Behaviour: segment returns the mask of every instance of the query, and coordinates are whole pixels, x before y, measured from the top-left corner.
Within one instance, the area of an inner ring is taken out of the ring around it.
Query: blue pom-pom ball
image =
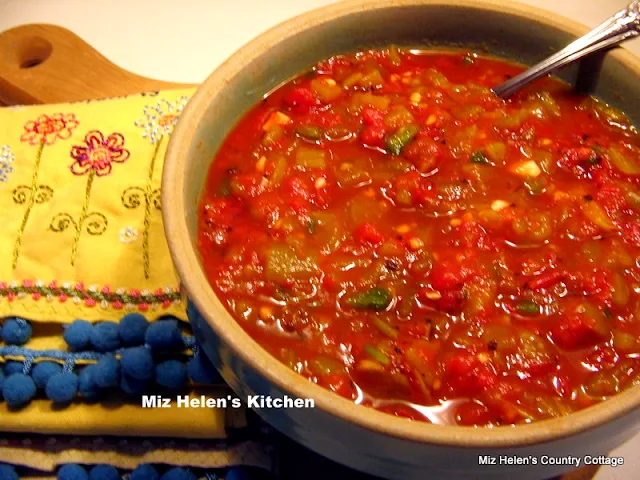
[[[90,347],[91,343],[90,339],[93,326],[90,322],[83,320],[75,320],[63,331],[63,338],[70,347],[75,350],[84,350]]]
[[[117,386],[120,380],[120,364],[113,354],[100,359],[95,365],[94,376],[94,380],[97,385],[102,388]]]
[[[70,372],[62,372],[52,376],[47,383],[45,389],[46,396],[55,403],[62,403],[62,404],[71,402],[77,395],[79,383],[78,376]]]
[[[96,465],[90,470],[89,475],[89,480],[121,480],[120,475],[118,471],[115,467],[108,465]]]
[[[185,364],[176,360],[168,360],[161,363],[156,366],[156,383],[163,387],[171,389],[179,389],[184,385],[187,379],[187,368]]]
[[[130,475],[129,480],[159,480],[160,476],[156,470],[152,465],[148,464],[144,464],[137,467]]]
[[[32,332],[32,328],[30,323],[25,320],[17,318],[7,318],[2,329],[2,336],[5,342],[12,345],[23,345],[30,339]]]
[[[90,335],[90,344],[99,352],[109,352],[118,349],[120,345],[119,328],[117,323],[113,322],[101,322],[93,326]]]
[[[100,392],[100,388],[95,381],[95,377],[96,365],[88,365],[81,370],[79,376],[79,382],[78,389],[80,393],[84,398],[89,399],[94,399],[99,396]]]
[[[193,473],[186,469],[178,467],[176,467],[167,471],[162,475],[161,480],[197,480],[197,477]]]
[[[8,465],[4,464],[0,464],[0,480],[19,480],[19,477],[15,470],[13,466]]]
[[[141,345],[145,343],[145,334],[149,324],[147,320],[142,314],[136,313],[129,313],[122,318],[119,324],[119,334],[124,346],[130,346]]]
[[[250,475],[245,468],[241,467],[231,467],[228,471],[225,477],[224,476],[225,480],[250,480],[251,476]]]
[[[120,381],[120,389],[124,392],[128,394],[134,394],[132,395],[143,393],[147,388],[149,384],[149,380],[142,380],[136,379],[122,373]]]
[[[75,464],[66,464],[59,469],[57,476],[57,480],[89,480],[89,475],[85,468],[79,465]]]
[[[150,349],[143,347],[136,347],[123,350],[120,360],[123,372],[134,379],[143,380],[147,380],[153,377],[154,373],[154,361]]]
[[[20,373],[16,373],[5,379],[2,392],[5,400],[10,407],[17,408],[25,405],[30,402],[36,393],[36,387],[32,377]]]
[[[145,335],[145,342],[154,348],[163,349],[180,347],[184,347],[184,344],[177,320],[161,320],[149,325]]]
[[[193,382],[203,384],[210,384],[221,383],[222,381],[221,377],[209,359],[203,352],[199,352],[198,354],[190,359],[188,363],[188,373],[189,377]]]
[[[8,361],[5,365],[4,369],[4,373],[7,377],[12,375],[16,373],[23,373],[24,369],[24,365],[23,362],[15,361]]]
[[[36,364],[33,368],[31,372],[31,376],[37,388],[41,389],[45,388],[50,378],[54,375],[62,372],[62,367],[58,363],[50,361],[45,361]]]

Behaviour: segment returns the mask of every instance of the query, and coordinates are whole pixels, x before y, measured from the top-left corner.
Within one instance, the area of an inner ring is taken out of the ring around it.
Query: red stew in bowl
[[[559,81],[547,78],[504,102],[489,89],[523,70],[522,66],[475,54],[446,51],[402,51],[393,47],[330,58],[269,94],[228,134],[211,168],[200,210],[199,246],[209,283],[240,325],[269,352],[300,374],[348,399],[392,414],[435,423],[484,426],[515,424],[564,415],[603,400],[640,381],[640,142],[636,130],[622,113],[591,97],[579,95]]]

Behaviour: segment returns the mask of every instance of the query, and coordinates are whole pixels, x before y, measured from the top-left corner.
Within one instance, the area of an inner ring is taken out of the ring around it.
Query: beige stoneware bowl
[[[199,88],[184,111],[170,142],[163,174],[163,217],[170,250],[187,295],[192,301],[189,313],[196,335],[223,376],[241,398],[251,395],[285,396],[315,399],[315,409],[256,409],[265,420],[290,437],[321,454],[351,467],[389,479],[500,478],[537,479],[548,478],[573,468],[565,465],[479,465],[479,456],[517,455],[523,457],[604,455],[637,433],[640,420],[640,386],[627,391],[608,401],[566,417],[514,427],[480,428],[430,425],[398,418],[356,405],[304,379],[273,358],[238,325],[213,292],[202,269],[197,246],[197,222],[198,206],[208,169],[221,142],[243,114],[273,88],[322,59],[340,53],[393,44],[404,46],[427,47],[439,45],[472,48],[531,65],[587,31],[583,26],[544,11],[508,2],[463,0],[356,0],[329,6],[289,20],[254,39],[218,68]],[[590,75],[594,94],[626,111],[637,123],[640,118],[640,62],[630,53],[620,50],[608,54],[597,77]],[[579,69],[571,67],[561,75],[570,82],[576,77]]]

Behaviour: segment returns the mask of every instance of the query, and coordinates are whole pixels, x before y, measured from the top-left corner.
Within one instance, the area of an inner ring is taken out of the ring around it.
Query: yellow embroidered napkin
[[[13,360],[29,371],[31,363],[61,357],[48,355],[46,351],[70,351],[62,338],[63,325],[78,319],[93,321],[119,321],[127,312],[141,312],[151,321],[167,315],[186,321],[186,307],[166,244],[161,217],[160,182],[165,150],[174,126],[192,90],[175,90],[68,104],[0,108],[0,275],[0,319],[15,316],[34,322],[32,338],[22,347],[1,345],[0,366]],[[15,410],[0,401],[0,430],[31,433],[199,438],[225,438],[229,424],[242,428],[246,419],[243,412],[220,409],[143,409],[138,401],[127,401],[116,387],[105,399],[93,404],[78,399],[65,408],[55,407],[50,400],[36,399],[22,409]],[[181,394],[227,396],[227,387],[202,392],[199,386],[191,385]],[[77,369],[88,363],[80,354],[75,362]],[[191,355],[193,351],[187,349],[171,355]]]
[[[69,104],[0,108],[0,281],[0,316],[14,315],[37,321],[67,322],[77,317],[91,321],[120,319],[126,311],[140,311],[151,319],[164,315],[172,315],[185,320],[185,306],[180,296],[179,283],[170,260],[161,221],[160,181],[164,155],[170,134],[192,90],[178,90]]]

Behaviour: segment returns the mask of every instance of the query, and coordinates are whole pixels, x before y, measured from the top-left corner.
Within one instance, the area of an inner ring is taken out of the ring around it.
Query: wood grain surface
[[[60,26],[44,24],[32,24],[16,27],[0,33],[0,105],[59,103],[116,96],[166,89],[189,87],[193,85],[166,82],[139,76],[123,69],[111,62],[75,34]]]

